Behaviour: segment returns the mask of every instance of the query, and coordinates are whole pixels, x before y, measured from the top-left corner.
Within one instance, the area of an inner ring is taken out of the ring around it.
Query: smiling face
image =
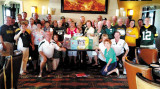
[[[58,35],[54,35],[54,41],[58,41]]]
[[[47,29],[50,25],[47,21],[45,24],[45,25]]]
[[[53,37],[52,36],[50,31],[45,32],[45,36],[44,34],[45,38],[45,39],[49,40]]]
[[[61,27],[63,23],[62,20],[59,20],[58,23],[58,27]]]
[[[140,20],[138,22],[139,27],[143,26],[143,22],[144,21]]]
[[[34,24],[34,19],[32,17],[29,21],[30,24]]]
[[[23,30],[23,33],[26,29],[28,27],[24,24],[21,24],[21,28],[20,26],[21,30]]]
[[[133,28],[135,24],[135,22],[134,21],[130,21],[130,27]]]
[[[45,20],[43,18],[41,21],[42,26],[43,25],[45,24]]]
[[[50,14],[48,14],[47,17],[48,21],[51,21],[52,18]]]
[[[73,22],[71,22],[70,25],[70,27],[75,27],[75,23]]]
[[[12,24],[12,20],[11,17],[6,17],[6,23],[7,25],[11,25]]]
[[[85,17],[83,16],[82,15],[80,19],[81,23],[84,23],[85,21]]]
[[[113,22],[117,22],[117,16],[113,16],[112,19]]]
[[[37,24],[37,28],[40,29],[41,28],[41,24]]]
[[[35,12],[33,16],[35,21],[36,20],[38,19],[38,14],[36,13]]]
[[[145,24],[146,25],[148,26],[150,23],[150,19],[149,18],[145,18],[145,22],[144,20]]]
[[[89,21],[88,20],[86,24],[89,29],[91,26],[91,22]]]
[[[22,20],[22,16],[20,15],[19,16],[18,14],[17,19],[19,22]]]
[[[115,39],[118,40],[120,39],[120,33],[118,32],[117,31],[114,35]]]
[[[118,19],[118,25],[121,26],[123,25],[123,19]]]
[[[105,41],[104,44],[105,47],[107,48],[111,47],[111,44],[107,41]]]
[[[112,21],[108,20],[106,22],[107,27],[110,27],[111,26],[111,22]]]
[[[25,12],[22,13],[23,19],[26,19],[27,17],[27,13]]]

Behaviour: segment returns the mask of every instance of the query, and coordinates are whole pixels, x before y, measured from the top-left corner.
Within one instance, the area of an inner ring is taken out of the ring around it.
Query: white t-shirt
[[[17,43],[17,49],[20,50],[23,48],[23,42],[20,36]]]
[[[116,54],[116,56],[118,56],[124,53],[124,49],[127,50],[128,49],[129,50],[128,44],[122,39],[119,40],[117,44],[115,41],[115,39],[113,39],[111,40],[112,44],[111,47],[113,48]]]
[[[91,34],[94,34],[94,28],[92,27],[90,27],[87,32],[87,36],[89,39],[93,39],[93,35],[92,37]]]
[[[87,34],[94,34],[94,28],[92,27],[90,27],[87,32]]]
[[[104,55],[104,52],[106,48],[107,47],[105,47],[103,42],[102,41],[99,45],[99,48],[102,52]],[[106,62],[106,58],[105,60],[99,52],[98,58],[99,57],[102,61]]]
[[[39,45],[39,52],[42,51],[47,58],[52,58],[54,53],[54,49],[60,50],[59,49],[60,47],[56,44],[54,40],[52,40],[49,42],[45,39],[41,41]]]

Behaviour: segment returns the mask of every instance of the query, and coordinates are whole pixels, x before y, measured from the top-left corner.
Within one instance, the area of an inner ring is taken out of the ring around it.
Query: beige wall
[[[95,19],[99,16],[97,15],[102,15],[104,17],[109,18],[114,15],[115,15],[116,10],[118,7],[117,0],[108,0],[108,8],[109,6],[108,10],[108,14],[88,14],[74,13],[61,13],[61,0],[50,0],[49,6],[55,9],[56,11],[55,12],[55,16],[58,16],[56,15],[61,16],[65,16],[67,18],[71,18],[75,21],[79,21],[80,16],[85,16],[86,18],[86,20],[97,20]],[[59,19],[61,18],[57,18],[55,19]]]
[[[28,18],[31,17],[32,13],[31,12],[31,7],[33,6],[37,6],[37,10],[38,14],[42,14],[42,6],[48,7],[49,0],[21,0],[23,4],[23,11],[24,11],[28,13],[28,17],[27,15]]]

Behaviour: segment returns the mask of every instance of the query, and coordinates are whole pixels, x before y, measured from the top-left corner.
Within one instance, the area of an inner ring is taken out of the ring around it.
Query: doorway
[[[12,2],[8,5],[2,5],[2,9],[3,19],[3,25],[4,23],[5,17],[7,16],[11,16],[11,17],[16,19],[16,15],[20,12],[20,4],[14,3]]]

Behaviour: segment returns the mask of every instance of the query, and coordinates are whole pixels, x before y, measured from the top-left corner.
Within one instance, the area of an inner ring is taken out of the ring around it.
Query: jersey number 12
[[[151,31],[144,31],[142,32],[143,36],[143,40],[151,40]]]

